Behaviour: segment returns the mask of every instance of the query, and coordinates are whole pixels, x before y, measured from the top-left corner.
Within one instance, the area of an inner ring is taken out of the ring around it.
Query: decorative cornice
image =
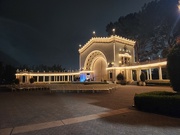
[[[26,75],[27,76],[58,76],[73,75],[78,75],[81,73],[79,72],[25,72],[27,73],[23,72],[20,72],[15,74],[17,76],[21,75],[20,76]]]
[[[106,68],[106,70],[119,69],[119,70],[132,69],[146,69],[158,67],[165,66],[167,65],[167,61],[163,61],[163,62],[152,63],[140,65],[129,66],[121,67],[112,67]]]
[[[94,37],[89,40],[84,46],[79,49],[79,53],[82,53],[84,51],[90,46],[94,43],[105,43],[114,42],[118,42],[123,43],[128,45],[133,46],[135,45],[135,41],[125,38],[115,35],[116,36],[106,37]]]

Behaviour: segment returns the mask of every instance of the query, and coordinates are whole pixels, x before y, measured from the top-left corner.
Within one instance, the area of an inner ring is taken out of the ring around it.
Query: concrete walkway
[[[131,86],[122,86],[112,93],[85,93],[53,93],[51,94],[47,91],[36,91],[30,92],[26,91],[22,92],[0,92],[0,135],[42,135],[51,135],[55,134],[66,135],[80,135],[78,134],[87,135],[118,134],[122,135],[127,134],[138,135],[142,134],[165,135],[180,135],[180,119],[160,115],[141,112],[136,110],[132,107],[133,103],[133,98],[135,93],[140,93],[150,91],[172,91],[170,87],[151,87]]]

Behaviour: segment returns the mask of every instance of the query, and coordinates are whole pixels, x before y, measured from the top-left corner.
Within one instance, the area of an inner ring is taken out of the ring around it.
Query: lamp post
[[[116,59],[115,55],[116,56],[115,54],[116,52],[115,43],[115,36],[114,38],[115,34],[115,28],[112,29],[113,35],[113,52],[114,56],[113,65],[114,68],[115,67]],[[115,83],[116,77],[115,78],[116,74],[116,72],[115,74],[116,70],[113,68],[113,79]]]
[[[114,63],[115,61],[115,38],[114,36],[113,38],[113,49],[114,59]],[[112,29],[113,35],[113,37],[115,34],[115,28]]]
[[[96,33],[97,32],[93,31],[93,37],[96,37]]]
[[[115,28],[112,29],[113,35],[114,37],[115,35]]]

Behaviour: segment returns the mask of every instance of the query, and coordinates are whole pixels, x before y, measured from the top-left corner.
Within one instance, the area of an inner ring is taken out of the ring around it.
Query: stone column
[[[27,83],[27,76],[25,76],[25,83]]]
[[[130,76],[131,82],[133,79],[133,77],[132,70],[130,70]]]
[[[140,79],[141,71],[141,69],[137,69],[137,81],[141,80]]]
[[[128,70],[126,68],[125,72],[126,70],[126,79],[128,82],[129,79],[128,74]]]
[[[39,76],[37,76],[37,84],[39,81]]]
[[[149,72],[150,76],[150,80],[152,80],[152,71],[150,67]]]
[[[162,69],[160,65],[159,68],[159,80],[162,80]]]
[[[146,70],[147,74],[147,80],[149,80],[150,79],[149,74],[149,69]]]
[[[69,79],[70,79],[68,74],[67,76],[67,80],[69,83]]]
[[[117,80],[116,75],[116,69],[112,70],[114,71],[113,79],[116,83]]]
[[[113,43],[113,47],[114,59],[114,65],[116,60],[115,58],[116,54],[115,53],[115,42]]]
[[[28,75],[26,79],[26,83],[30,83],[29,80],[30,80],[30,76]]]
[[[139,80],[139,70],[136,70],[136,76],[138,82]]]

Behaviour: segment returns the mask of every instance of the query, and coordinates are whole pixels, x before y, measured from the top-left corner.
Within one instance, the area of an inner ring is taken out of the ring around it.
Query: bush
[[[180,92],[180,84],[179,80],[180,74],[180,65],[179,61],[180,57],[180,44],[176,44],[172,49],[168,55],[167,58],[167,69],[171,85],[172,85],[174,91]]]
[[[117,79],[121,85],[126,85],[126,83],[127,83],[123,74],[121,73],[120,72],[117,76]]]
[[[17,77],[14,82],[15,84],[19,84],[20,82],[20,81]]]
[[[124,75],[121,73],[120,72],[117,76],[117,80],[119,81],[124,80]]]
[[[29,80],[31,84],[34,83],[34,78],[30,78],[30,80]]]
[[[137,109],[144,111],[155,113],[167,115],[171,116],[180,117],[180,110],[179,106],[180,102],[180,94],[175,93],[171,92],[147,92],[149,93],[136,94],[134,98],[134,104]]]
[[[145,82],[146,76],[144,72],[142,72],[140,76],[140,80],[143,82]]]

